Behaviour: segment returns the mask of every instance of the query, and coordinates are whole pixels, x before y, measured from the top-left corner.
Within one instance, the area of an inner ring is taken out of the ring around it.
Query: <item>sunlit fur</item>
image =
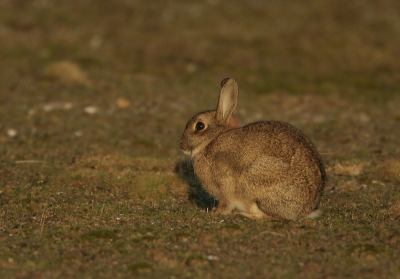
[[[182,150],[193,157],[194,169],[204,188],[211,194],[219,199],[219,207],[213,214],[228,214],[236,212],[252,219],[287,220],[298,220],[304,218],[317,218],[322,213],[317,209],[325,183],[326,177],[324,167],[319,154],[314,146],[310,141],[301,131],[287,123],[273,121],[252,123],[240,128],[237,121],[233,116],[233,112],[236,106],[238,95],[237,82],[231,78],[222,84],[217,110],[203,112],[195,115],[188,123],[180,141]],[[196,131],[197,122],[203,122],[205,126],[204,130]]]

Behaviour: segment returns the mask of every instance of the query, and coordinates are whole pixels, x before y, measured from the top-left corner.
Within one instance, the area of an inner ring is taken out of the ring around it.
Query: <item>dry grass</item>
[[[328,1],[311,3],[300,1],[209,1],[20,1],[2,0],[0,4],[0,248],[0,278],[15,278],[269,278],[399,278],[400,220],[399,214],[400,160],[400,67],[398,62],[400,39],[400,7],[397,1]],[[241,216],[212,216],[208,212],[218,203],[203,190],[186,161],[181,157],[178,142],[187,120],[195,113],[215,106],[220,80],[229,76],[239,81],[240,95],[236,114],[242,124],[263,119],[287,121],[302,129],[312,140],[320,151],[328,171],[328,181],[321,204],[324,215],[318,220],[277,223],[249,220]]]

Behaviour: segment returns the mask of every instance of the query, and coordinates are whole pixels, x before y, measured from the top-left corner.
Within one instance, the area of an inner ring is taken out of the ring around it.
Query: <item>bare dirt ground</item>
[[[2,0],[0,7],[0,278],[255,278],[400,278],[400,4],[396,1],[281,1],[122,1],[20,1]],[[322,155],[328,174],[328,180],[320,207],[324,213],[320,219],[281,223],[249,220],[241,216],[214,216],[209,213],[217,202],[204,192],[179,151],[179,139],[187,121],[195,112],[215,108],[220,82],[224,77],[233,77],[239,82],[240,94],[236,116],[242,124],[262,120],[279,120],[288,122],[301,129],[315,144]]]

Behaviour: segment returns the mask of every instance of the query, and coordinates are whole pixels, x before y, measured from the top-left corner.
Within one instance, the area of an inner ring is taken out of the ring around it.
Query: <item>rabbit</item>
[[[227,78],[222,81],[218,104],[216,109],[199,113],[192,117],[187,124],[180,141],[180,147],[184,153],[192,157],[194,170],[202,185],[208,192],[219,200],[218,208],[213,214],[224,214],[237,213],[252,219],[264,219],[273,221],[298,220],[305,218],[314,219],[320,217],[321,211],[317,209],[326,180],[326,175],[323,163],[317,150],[308,138],[298,129],[287,123],[276,121],[266,121],[253,123],[240,127],[233,114],[237,104],[238,96],[238,85],[234,79]]]

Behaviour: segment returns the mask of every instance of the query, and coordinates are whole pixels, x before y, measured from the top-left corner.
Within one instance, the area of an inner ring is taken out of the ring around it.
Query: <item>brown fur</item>
[[[238,96],[236,80],[230,79],[223,83],[218,104],[217,110],[200,113],[194,116],[188,123],[181,139],[181,150],[194,156],[194,168],[205,189],[219,199],[219,206],[214,214],[228,214],[235,211],[247,217],[255,219],[284,220],[296,220],[310,216],[318,216],[316,212],[324,186],[326,178],[324,167],[319,154],[311,142],[301,131],[286,123],[275,121],[252,123],[240,128],[233,114]],[[204,130],[195,131],[197,122],[201,122],[205,124]]]

